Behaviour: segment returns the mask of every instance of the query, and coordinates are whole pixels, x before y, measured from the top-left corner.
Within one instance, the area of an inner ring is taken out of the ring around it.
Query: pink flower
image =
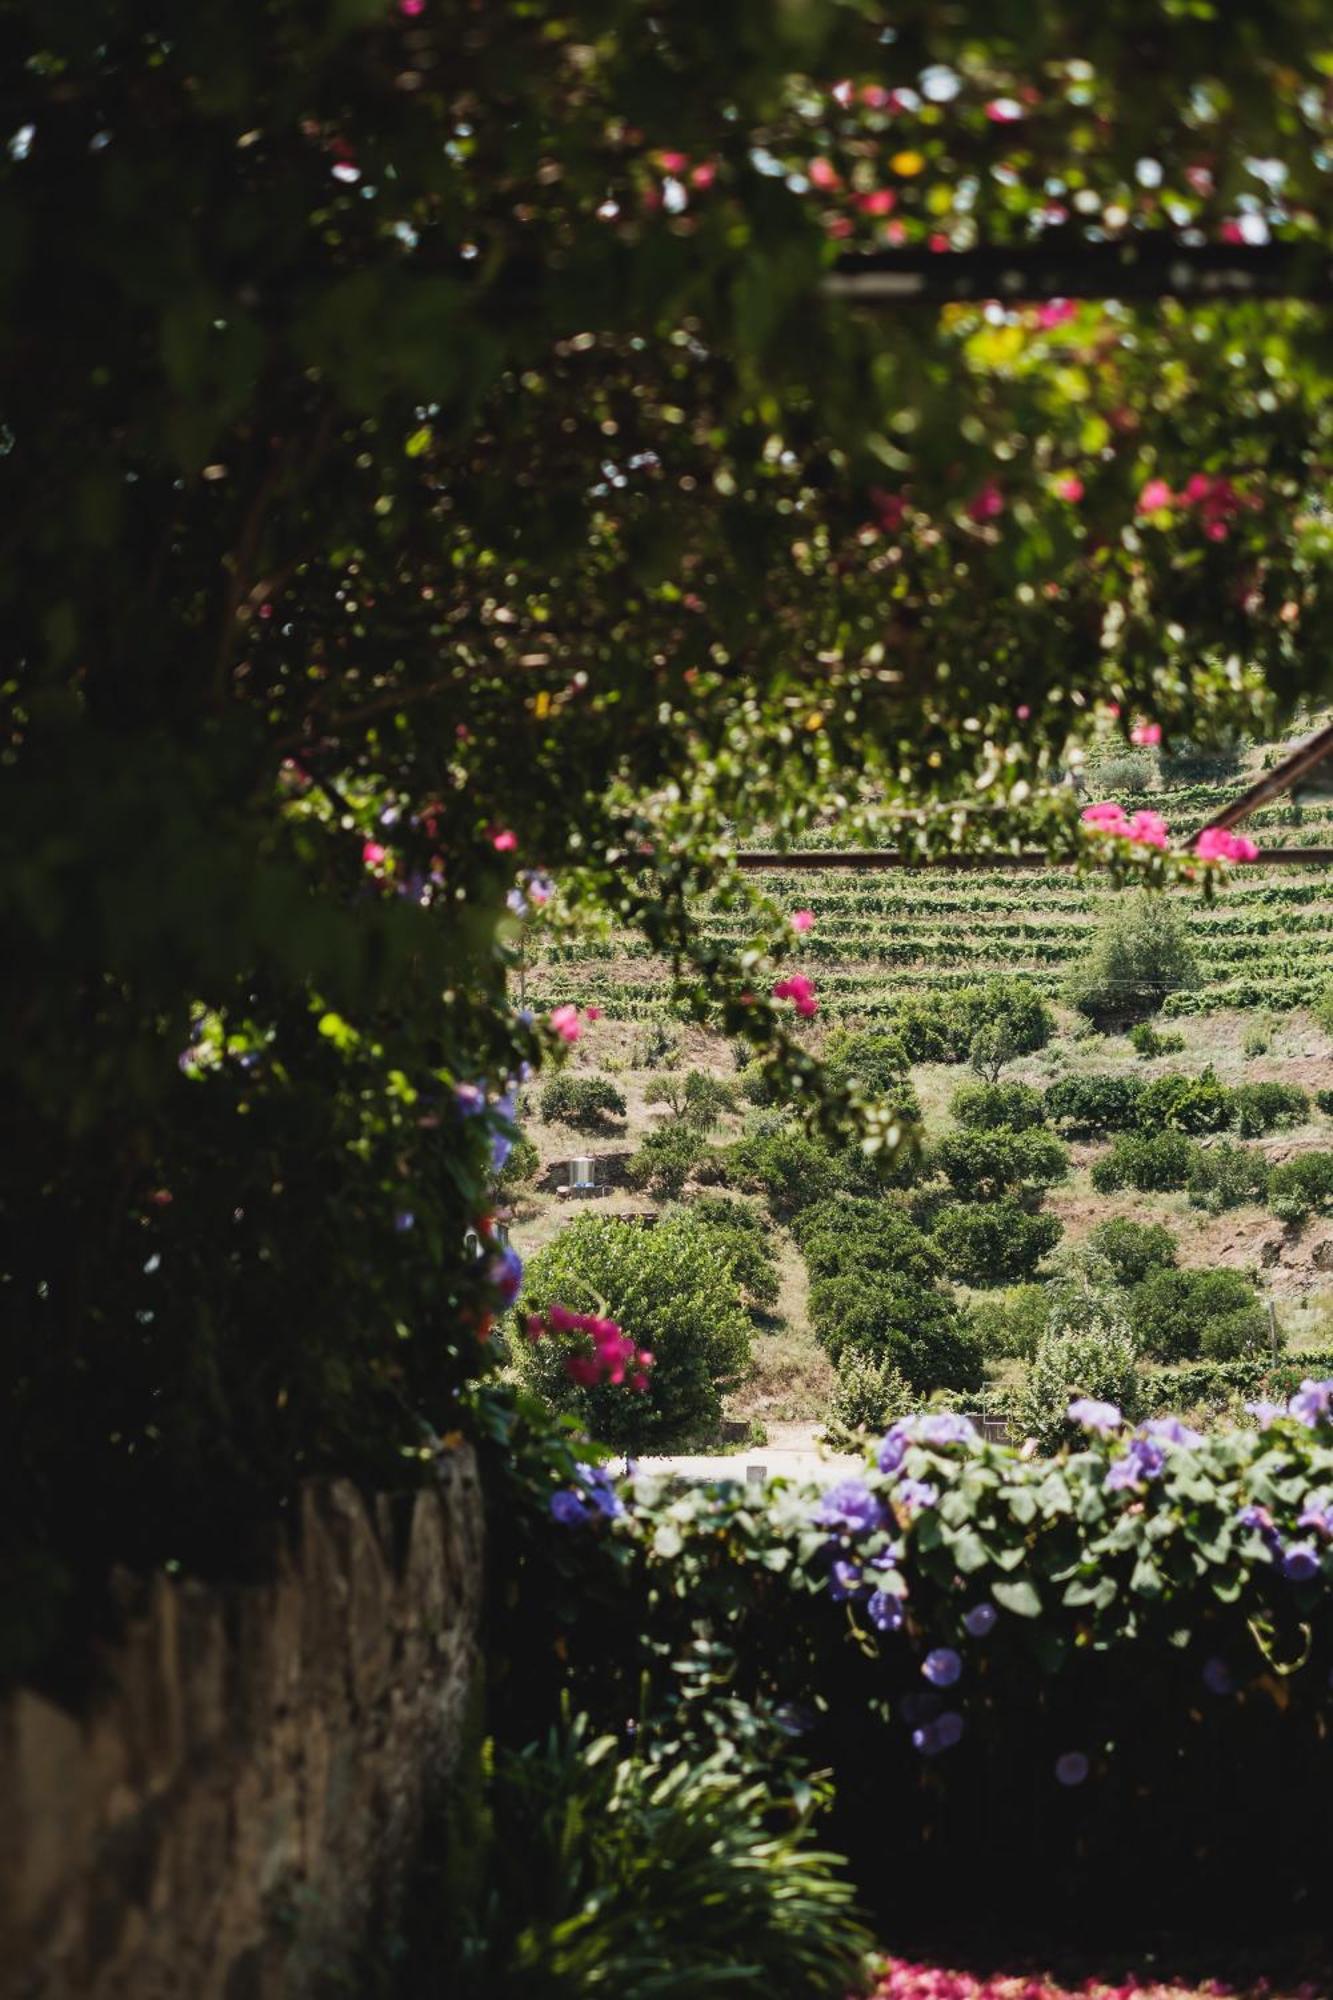
[[[579,1008],[571,1003],[565,1003],[552,1010],[548,1018],[550,1026],[555,1033],[568,1044],[574,1044],[581,1038],[582,1030],[579,1020]]]
[[[602,1017],[603,1010],[598,1005],[588,1005],[584,1010],[585,1018],[590,1022],[594,1022]]]
[[[966,504],[965,511],[972,521],[979,524],[995,518],[1003,513],[1005,505],[1004,496],[997,483],[989,479]]]
[[[832,87],[830,94],[833,99],[841,107],[845,109],[850,107],[853,101],[854,89],[850,78],[840,81]]]
[[[666,151],[658,155],[659,162],[663,170],[669,174],[681,174],[689,165],[689,156],[681,152],[675,151]]]
[[[409,18],[419,17],[425,10],[425,0],[400,0],[399,10],[402,15]]]
[[[896,532],[902,527],[907,509],[907,504],[903,498],[878,487],[870,488],[870,497],[876,508],[879,526],[889,533]]]
[[[774,999],[792,999],[798,1013],[804,1018],[812,1018],[819,1012],[813,982],[804,974],[793,974],[773,984],[772,992]]]
[[[985,114],[988,120],[997,123],[1006,123],[1015,122],[1023,117],[1023,107],[1013,98],[999,98],[986,103]]]
[[[1174,497],[1168,484],[1163,479],[1153,479],[1146,483],[1139,496],[1138,503],[1138,511],[1148,514],[1172,506]]]
[[[1257,845],[1247,838],[1233,834],[1228,828],[1207,828],[1198,836],[1193,848],[1198,857],[1205,860],[1229,860],[1247,862],[1256,860],[1260,854]]]
[[[512,830],[504,829],[492,835],[491,843],[495,851],[501,853],[507,853],[516,850],[518,846],[518,837]]]
[[[811,161],[808,166],[808,176],[813,186],[823,191],[832,191],[841,185],[841,177],[830,161],[821,157]]]
[[[1141,747],[1150,747],[1159,745],[1162,740],[1162,726],[1157,723],[1143,722],[1135,725],[1130,732],[1132,744]]]
[[[1126,830],[1129,838],[1139,844],[1165,850],[1169,847],[1170,841],[1166,823],[1161,815],[1151,811],[1141,810],[1134,813],[1130,819]]]
[[[873,216],[888,216],[896,206],[897,196],[893,190],[881,189],[859,195],[856,199],[856,205],[861,213]]]
[[[1071,503],[1076,503],[1082,500],[1085,494],[1085,487],[1083,481],[1075,475],[1070,475],[1058,481],[1055,489],[1058,497]]]
[[[813,927],[815,920],[813,912],[808,909],[800,909],[793,912],[790,918],[791,929],[799,933],[806,933]]]
[[[860,102],[868,108],[882,110],[890,107],[894,100],[894,94],[882,85],[862,85],[860,92]]]
[[[1074,303],[1067,299],[1052,299],[1037,310],[1037,325],[1047,331],[1066,322],[1074,317],[1077,309]]]
[[[1244,243],[1245,237],[1240,222],[1234,219],[1228,219],[1223,222],[1219,233],[1221,242],[1234,245]]]
[[[363,864],[368,867],[376,867],[381,865],[387,860],[387,850],[382,844],[367,839],[363,845],[362,854]]]
[[[693,187],[702,190],[706,189],[714,183],[717,173],[716,164],[705,162],[695,167],[690,174],[690,182]]]
[[[1025,722],[1030,719],[1032,711],[1029,704],[1024,703],[1018,705],[1015,710],[1015,716],[1018,721]]]
[[[1097,830],[1119,834],[1126,830],[1127,818],[1123,807],[1113,801],[1104,801],[1086,807],[1081,814],[1081,821]]]

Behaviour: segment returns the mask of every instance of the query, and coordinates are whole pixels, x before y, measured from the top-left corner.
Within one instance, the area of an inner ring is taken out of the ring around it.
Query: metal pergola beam
[[[1294,790],[1300,780],[1333,754],[1333,724],[1329,724],[1306,739],[1289,755],[1207,822],[1194,837],[1211,828],[1226,829],[1242,821],[1273,799]]]
[[[1062,298],[1148,301],[1169,297],[1200,301],[1286,298],[1333,301],[1333,257],[1325,245],[1298,241],[1257,245],[1183,244],[1165,232],[1148,232],[1105,243],[1046,239],[1039,243],[934,252],[921,247],[845,252],[822,282],[827,295],[881,308],[990,300],[1033,302]]]

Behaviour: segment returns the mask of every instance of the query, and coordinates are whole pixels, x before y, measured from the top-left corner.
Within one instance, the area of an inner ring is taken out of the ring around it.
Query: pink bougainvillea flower
[[[806,933],[813,927],[815,920],[813,912],[808,909],[800,909],[793,912],[790,918],[790,923],[793,930],[799,933]]]
[[[689,156],[679,151],[666,151],[658,154],[658,161],[663,170],[669,174],[679,174],[685,171],[689,164]]]
[[[708,162],[704,162],[692,169],[689,176],[690,184],[697,189],[704,190],[713,184],[717,175],[717,168],[715,164]]]
[[[402,15],[409,18],[419,17],[425,10],[425,0],[399,0],[399,10]]]
[[[1032,712],[1031,708],[1029,704],[1024,703],[1018,705],[1015,710],[1015,716],[1018,721],[1025,722],[1030,719]]]
[[[363,864],[368,867],[376,867],[381,865],[387,860],[387,849],[380,843],[370,840],[366,840],[363,845],[362,854]]]
[[[813,983],[805,974],[792,974],[775,983],[772,989],[773,997],[779,999],[791,999],[800,1015],[805,1018],[813,1018],[819,1010]]]
[[[894,94],[883,85],[862,85],[860,92],[860,102],[868,108],[880,110],[888,108],[893,104]]]
[[[1165,480],[1158,478],[1147,482],[1140,493],[1138,501],[1138,511],[1145,513],[1155,512],[1173,506],[1174,497],[1171,489]]]
[[[1170,838],[1165,821],[1161,815],[1151,811],[1139,810],[1129,819],[1126,831],[1129,838],[1139,844],[1165,850],[1170,846]]]
[[[1081,821],[1096,830],[1117,833],[1125,832],[1127,824],[1127,817],[1123,807],[1112,801],[1103,801],[1088,806],[1081,812]]]
[[[587,1005],[584,1010],[585,1017],[590,1023],[600,1019],[603,1011],[600,1006],[594,1005]]]
[[[841,176],[831,162],[822,157],[811,160],[806,171],[813,186],[823,191],[831,191],[841,186]]]
[[[859,195],[856,199],[856,205],[861,213],[872,216],[886,216],[892,213],[897,204],[897,194],[891,189],[879,189]]]
[[[1229,860],[1247,862],[1257,860],[1260,850],[1254,842],[1223,828],[1207,828],[1198,837],[1194,845],[1194,851],[1199,858],[1206,860]]]
[[[995,481],[988,479],[966,504],[965,511],[972,521],[979,524],[994,519],[1004,512],[1005,504],[1003,493]]]
[[[579,1020],[579,1008],[572,1003],[565,1003],[554,1008],[548,1018],[549,1024],[556,1034],[567,1043],[572,1045],[581,1038],[582,1030]]]
[[[1037,314],[1037,325],[1044,330],[1050,330],[1074,318],[1077,309],[1074,303],[1067,299],[1052,299],[1039,308]]]
[[[1161,744],[1163,731],[1160,724],[1152,722],[1140,722],[1132,728],[1130,734],[1132,744],[1141,747],[1152,747]]]
[[[1055,489],[1057,497],[1071,503],[1078,503],[1086,496],[1084,482],[1077,475],[1069,475],[1058,481]]]
[[[495,851],[501,853],[514,852],[518,846],[518,837],[512,830],[506,829],[497,832],[491,836],[491,843]]]
[[[1220,240],[1225,243],[1233,245],[1244,243],[1246,239],[1240,222],[1234,219],[1227,219],[1222,224],[1219,232]]]
[[[988,120],[995,123],[1011,123],[1023,117],[1023,107],[1016,99],[1002,97],[988,102],[985,107],[985,114]]]
[[[852,234],[853,226],[851,219],[844,215],[827,215],[824,219],[824,225],[829,235],[837,239],[842,239],[848,237]]]

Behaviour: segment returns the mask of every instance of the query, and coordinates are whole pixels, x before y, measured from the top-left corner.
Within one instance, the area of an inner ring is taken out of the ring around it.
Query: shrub
[[[764,1310],[776,1304],[779,1294],[779,1281],[770,1232],[757,1212],[746,1203],[723,1196],[699,1196],[689,1204],[688,1214],[696,1224],[707,1229],[722,1253],[728,1258],[751,1307]]]
[[[1108,1315],[1104,1323],[1080,1332],[1046,1335],[1040,1342],[1016,1404],[1015,1419],[1023,1435],[1034,1438],[1045,1455],[1066,1443],[1082,1442],[1083,1435],[1067,1416],[1070,1401],[1079,1396],[1115,1404],[1128,1415],[1134,1412],[1137,1381],[1135,1349],[1116,1316]]]
[[[1163,898],[1145,893],[1123,906],[1115,906],[1098,922],[1088,957],[1069,974],[1065,994],[1071,1005],[1095,1022],[1122,1020],[1158,1010],[1169,993],[1198,985],[1198,967],[1181,911]]]
[[[627,1163],[626,1171],[631,1184],[665,1200],[678,1199],[688,1181],[705,1156],[707,1149],[703,1135],[684,1124],[673,1124],[646,1135],[640,1146]]]
[[[983,1378],[980,1345],[952,1295],[938,1286],[888,1274],[859,1272],[823,1279],[812,1286],[810,1298],[811,1321],[817,1337],[835,1363],[852,1349],[868,1353],[900,1370],[915,1391],[923,1394],[938,1388],[975,1389]]]
[[[1093,1163],[1089,1174],[1097,1192],[1109,1192],[1128,1187],[1145,1192],[1177,1190],[1185,1187],[1200,1149],[1182,1133],[1164,1132],[1152,1138],[1127,1134],[1117,1138],[1107,1153]]]
[[[959,988],[950,993],[932,991],[901,1002],[894,1026],[911,1062],[963,1062],[968,1056],[974,1037],[982,1027],[1003,1023],[1011,1033],[1014,1055],[1029,1053],[1045,1046],[1054,1031],[1054,1016],[1045,1000],[1030,980],[994,978],[982,986]]]
[[[683,1045],[683,1030],[662,1017],[651,1019],[636,1037],[632,1050],[632,1063],[635,1068],[653,1069],[673,1067],[678,1061]]]
[[[811,1821],[823,1797],[807,1785],[787,1788],[773,1766],[732,1742],[706,1755],[679,1749],[623,1757],[615,1734],[597,1739],[582,1717],[541,1744],[498,1753],[487,1785],[478,1844],[462,1863],[474,1888],[452,1913],[444,1953],[458,1947],[458,1962],[436,1986],[463,2000],[575,2000],[594,1992],[656,1995],[669,2000],[703,1992],[727,2000],[749,1993],[836,1994],[852,1991],[869,1938],[858,1926],[843,1862],[811,1845]]]
[[[785,1125],[773,1133],[751,1136],[741,1141],[732,1152],[740,1183],[764,1193],[775,1216],[787,1220],[802,1210],[826,1199],[837,1190],[839,1175],[828,1149],[796,1126]]]
[[[1186,1037],[1179,1032],[1158,1030],[1151,1022],[1138,1022],[1130,1029],[1128,1039],[1136,1054],[1145,1059],[1182,1052],[1186,1045]]]
[[[1242,1054],[1248,1060],[1267,1054],[1271,1049],[1273,1038],[1272,1022],[1254,1023],[1246,1029],[1242,1042]]]
[[[1329,1035],[1333,1037],[1333,981],[1329,981],[1312,1004],[1312,1011],[1317,1022]]]
[[[780,1093],[768,1067],[756,1060],[751,1060],[741,1069],[737,1082],[737,1087],[741,1095],[747,1102],[760,1107],[776,1106],[780,1101]]]
[[[1196,1135],[1221,1131],[1231,1122],[1231,1094],[1209,1065],[1197,1078],[1174,1072],[1155,1078],[1145,1086],[1138,1100],[1137,1122],[1140,1129],[1149,1134],[1170,1129]]]
[[[582,1075],[566,1069],[556,1072],[542,1088],[540,1099],[541,1117],[548,1122],[562,1122],[580,1129],[599,1129],[612,1120],[620,1120],[626,1116],[627,1106],[623,1092],[607,1078],[597,1075]]]
[[[1249,1351],[1259,1351],[1268,1337],[1267,1315],[1252,1285],[1235,1271],[1158,1269],[1130,1288],[1126,1296],[1129,1325],[1137,1350],[1151,1359],[1168,1362],[1192,1360],[1205,1350],[1215,1359],[1233,1358]],[[1214,1347],[1204,1350],[1205,1329],[1217,1322],[1228,1324],[1214,1336]]]
[[[947,1135],[935,1150],[934,1160],[959,1199],[991,1203],[1017,1191],[1045,1188],[1068,1176],[1068,1150],[1050,1132],[1038,1131],[977,1130]]]
[[[1273,1168],[1269,1176],[1268,1201],[1273,1213],[1286,1222],[1303,1222],[1312,1214],[1322,1214],[1333,1210],[1333,1151],[1309,1151]]]
[[[1049,1304],[1047,1287],[1040,1284],[1021,1284],[992,1297],[975,1301],[970,1308],[972,1326],[987,1359],[1031,1359],[1047,1327]]]
[[[968,1060],[971,1068],[985,1083],[993,1085],[998,1082],[1002,1069],[1014,1060],[1017,1053],[1013,1032],[1006,1021],[1001,1020],[983,1025],[974,1034],[969,1045]]]
[[[841,1086],[856,1085],[868,1096],[893,1098],[905,1079],[909,1064],[907,1050],[901,1035],[879,1031],[836,1029],[828,1037],[823,1052],[823,1061],[832,1080]]]
[[[840,1356],[829,1404],[831,1420],[838,1429],[850,1432],[865,1430],[880,1431],[913,1409],[917,1400],[907,1379],[887,1357],[878,1358],[862,1349],[850,1348]]]
[[[1152,789],[1155,777],[1154,766],[1150,759],[1140,755],[1125,754],[1107,758],[1098,764],[1092,777],[1099,794],[1112,798],[1124,796],[1138,796]]]
[[[1333,1116],[1333,1089],[1318,1090],[1315,1094],[1315,1103],[1320,1112],[1329,1116]]]
[[[1222,1141],[1198,1149],[1186,1183],[1190,1201],[1193,1206],[1214,1214],[1251,1202],[1261,1202],[1266,1198],[1270,1170],[1264,1156],[1256,1149]]]
[[[1301,1122],[1309,1115],[1311,1101],[1307,1092],[1298,1086],[1276,1082],[1256,1082],[1239,1086],[1231,1091],[1232,1122],[1242,1137],[1257,1137],[1271,1130]]]
[[[645,1092],[645,1101],[650,1105],[666,1105],[676,1118],[695,1129],[705,1133],[713,1129],[727,1112],[735,1108],[735,1094],[730,1085],[708,1073],[695,1069],[682,1076],[674,1075],[655,1080]]]
[[[566,1379],[561,1351],[549,1339],[531,1343],[521,1331],[514,1340],[517,1366],[554,1408],[573,1413],[604,1443],[627,1449],[667,1449],[713,1433],[720,1418],[723,1393],[737,1382],[750,1356],[750,1325],[732,1263],[719,1249],[714,1234],[684,1212],[648,1228],[630,1220],[581,1215],[529,1261],[519,1317],[557,1302],[575,1311],[602,1313],[618,1321],[626,1335],[655,1356],[648,1392],[638,1394],[609,1383],[582,1389]]]
[[[1081,1076],[1065,1076],[1047,1088],[1044,1098],[1046,1117],[1072,1135],[1091,1136],[1130,1129],[1137,1123],[1138,1104],[1145,1087],[1139,1077],[1099,1073]]]
[[[944,1274],[941,1259],[933,1241],[899,1209],[887,1203],[853,1198],[823,1201],[806,1209],[794,1222],[793,1231],[812,1279],[854,1274],[886,1274],[919,1284],[929,1284]]]
[[[1043,1258],[1054,1248],[1064,1232],[1056,1216],[1029,1213],[1012,1200],[995,1203],[962,1203],[942,1209],[935,1222],[933,1240],[947,1274],[956,1281],[979,1287],[1007,1284],[1030,1279]]]
[[[1020,1082],[963,1084],[954,1092],[950,1105],[951,1113],[958,1123],[970,1129],[1023,1131],[1043,1123],[1046,1115],[1042,1093],[1031,1086]]]
[[[540,1169],[540,1157],[536,1147],[526,1135],[520,1134],[513,1141],[507,1158],[497,1177],[496,1184],[498,1189],[505,1192],[530,1184]]]
[[[1106,1260],[1115,1282],[1123,1286],[1135,1285],[1153,1270],[1175,1267],[1178,1249],[1170,1231],[1160,1224],[1144,1224],[1128,1218],[1114,1218],[1098,1226],[1090,1235],[1088,1241],[1094,1252]]]

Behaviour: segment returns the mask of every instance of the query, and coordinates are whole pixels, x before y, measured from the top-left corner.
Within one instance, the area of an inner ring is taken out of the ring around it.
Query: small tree
[[[950,1278],[979,1288],[1030,1280],[1040,1263],[1059,1241],[1064,1229],[1057,1216],[1030,1213],[1012,1200],[994,1203],[968,1202],[948,1206],[937,1215],[932,1239]]]
[[[560,1069],[543,1087],[540,1099],[541,1115],[545,1121],[566,1123],[578,1129],[595,1130],[612,1121],[623,1119],[628,1111],[624,1094],[610,1079],[599,1075],[583,1075]]]
[[[1137,1383],[1135,1350],[1118,1315],[1108,1308],[1102,1320],[1075,1332],[1047,1334],[1038,1345],[1036,1355],[1024,1381],[1016,1412],[1019,1427],[1046,1452],[1052,1453],[1063,1444],[1079,1442],[1083,1434],[1067,1415],[1070,1402],[1078,1396],[1113,1403],[1128,1416],[1134,1415]]]
[[[1012,1081],[1007,1083],[989,1082],[962,1085],[954,1093],[950,1103],[950,1112],[959,1124],[970,1129],[1023,1131],[1045,1123],[1046,1109],[1042,1093],[1030,1085]]]
[[[1089,954],[1066,981],[1066,997],[1071,1005],[1098,1024],[1127,1020],[1158,1011],[1169,993],[1196,986],[1200,975],[1182,912],[1162,897],[1142,893],[1125,905],[1115,905],[1098,923]]]
[[[681,1124],[673,1124],[661,1130],[649,1133],[627,1164],[626,1171],[631,1184],[663,1199],[673,1200],[679,1198],[692,1174],[702,1161],[707,1150],[703,1136],[691,1127]]]
[[[969,1063],[974,1072],[988,1085],[997,1085],[1002,1069],[1015,1059],[1017,1049],[1014,1034],[1008,1022],[1000,1019],[981,1026],[972,1037],[968,1052]]]

